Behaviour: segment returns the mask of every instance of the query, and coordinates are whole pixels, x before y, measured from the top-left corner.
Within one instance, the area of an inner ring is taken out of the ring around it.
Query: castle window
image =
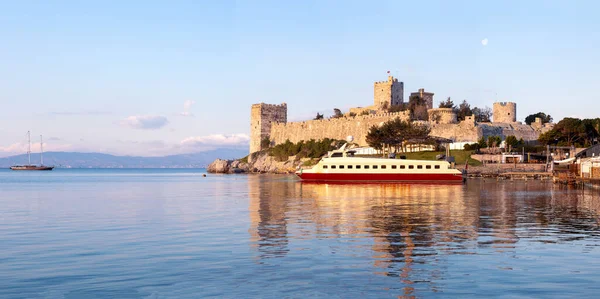
[[[378,169],[378,166],[377,165],[373,165],[373,169]]]
[[[417,169],[423,169],[423,166],[421,165],[417,165]]]
[[[434,168],[436,169],[440,169],[440,165],[435,165]]]
[[[356,165],[356,169],[361,169],[361,165]]]
[[[332,165],[331,168],[332,169],[336,169],[336,165]]]
[[[396,165],[392,165],[391,168],[393,169],[397,169],[397,166]]]
[[[400,165],[400,169],[405,169],[406,168],[405,165]]]
[[[352,165],[348,165],[347,167],[348,169],[352,169],[354,167]]]
[[[364,168],[365,169],[369,169],[369,165],[365,165]]]
[[[381,169],[386,169],[386,165],[381,165]]]
[[[322,168],[324,169],[328,169],[328,165],[323,165]]]
[[[426,169],[431,169],[431,165],[426,165]]]
[[[410,169],[414,169],[414,165],[409,165],[408,168]]]

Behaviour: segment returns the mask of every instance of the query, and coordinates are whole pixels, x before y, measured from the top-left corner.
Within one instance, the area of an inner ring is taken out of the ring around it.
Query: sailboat
[[[27,150],[28,158],[28,164],[26,165],[18,165],[10,167],[11,170],[43,170],[48,171],[53,170],[54,166],[44,166],[43,163],[43,139],[41,135],[40,136],[40,164],[39,166],[31,164],[31,140],[30,133],[29,131],[27,132],[28,138],[28,152]]]

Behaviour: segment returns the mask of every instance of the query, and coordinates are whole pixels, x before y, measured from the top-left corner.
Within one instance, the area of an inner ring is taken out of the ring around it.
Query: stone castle
[[[261,151],[266,144],[262,141],[268,139],[271,145],[283,143],[287,140],[295,143],[304,140],[329,138],[345,140],[347,136],[354,136],[354,142],[362,146],[367,146],[366,137],[370,128],[374,125],[378,125],[395,118],[399,118],[405,121],[410,121],[410,115],[408,111],[388,113],[387,108],[404,103],[404,83],[389,75],[388,81],[374,82],[374,102],[372,106],[352,108],[344,117],[296,122],[287,122],[287,104],[274,105],[262,103],[252,105],[251,114],[250,153]],[[481,137],[499,136],[503,139],[511,135],[526,141],[532,141],[537,140],[540,134],[551,129],[553,124],[542,124],[541,118],[531,125],[527,125],[516,121],[516,102],[497,102],[493,104],[493,121],[489,123],[476,123],[474,116],[467,116],[465,120],[458,122],[456,113],[450,108],[433,108],[433,93],[420,89],[410,95],[419,95],[424,99],[428,109],[429,121],[424,123],[431,128],[431,136],[445,138],[460,144],[477,142]]]

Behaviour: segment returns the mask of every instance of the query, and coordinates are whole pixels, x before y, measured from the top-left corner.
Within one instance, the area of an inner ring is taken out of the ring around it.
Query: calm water
[[[600,290],[600,231],[599,226],[600,200],[598,192],[562,189],[545,182],[472,180],[463,185],[443,186],[386,184],[352,185],[299,183],[292,176],[244,175],[202,177],[203,170],[57,170],[50,172],[12,172],[0,169],[0,298],[307,298],[380,298],[479,297],[534,298],[597,297]]]

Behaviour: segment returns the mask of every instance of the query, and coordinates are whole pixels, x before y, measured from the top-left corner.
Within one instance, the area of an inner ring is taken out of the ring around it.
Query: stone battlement
[[[287,103],[283,102],[285,103],[277,104],[271,104],[263,103],[253,104],[252,107],[263,107],[268,108],[266,107],[275,108],[287,108]]]

